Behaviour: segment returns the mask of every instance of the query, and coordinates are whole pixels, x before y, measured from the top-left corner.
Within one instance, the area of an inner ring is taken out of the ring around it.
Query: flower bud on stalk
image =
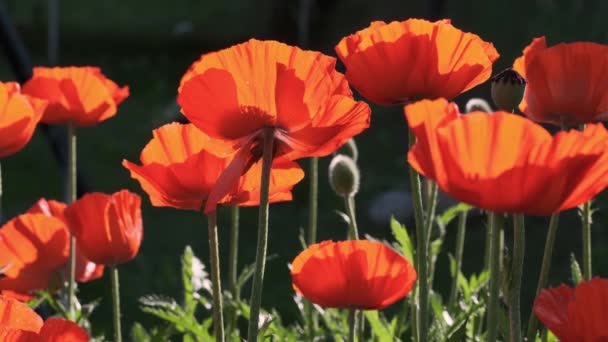
[[[329,181],[332,188],[339,196],[346,197],[354,196],[359,191],[360,177],[360,171],[353,158],[339,153],[338,155],[334,156],[329,165]]]
[[[519,73],[511,68],[508,68],[491,78],[491,95],[494,103],[498,109],[513,112],[517,109],[522,99],[527,82]]]

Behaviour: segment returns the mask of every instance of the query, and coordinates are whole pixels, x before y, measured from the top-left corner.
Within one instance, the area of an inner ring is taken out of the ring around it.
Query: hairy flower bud
[[[498,109],[511,112],[517,109],[522,99],[527,82],[519,73],[511,68],[508,68],[491,78],[491,95],[494,103]]]
[[[355,141],[354,138],[350,138],[342,147],[341,146],[335,154],[341,154],[346,155],[350,157],[356,162],[358,159],[358,149]]]
[[[354,160],[348,156],[340,154],[334,156],[329,165],[329,182],[333,190],[339,195],[345,197],[353,196],[359,191],[360,175],[360,171]]]

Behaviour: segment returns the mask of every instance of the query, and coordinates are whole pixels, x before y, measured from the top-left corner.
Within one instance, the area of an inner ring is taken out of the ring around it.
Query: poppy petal
[[[50,318],[45,321],[39,334],[41,341],[48,342],[85,342],[89,341],[89,336],[86,331],[73,322],[59,318]]]
[[[351,240],[338,242],[326,241],[310,246],[294,259],[291,268],[293,287],[300,294],[314,303],[326,307],[354,308],[363,309],[381,309],[390,305],[410,292],[416,279],[416,273],[410,263],[400,255],[382,243],[363,240]]]
[[[492,64],[499,56],[491,43],[484,42],[476,35],[458,30],[445,19],[434,23],[418,19],[411,19],[403,22],[372,22],[369,27],[342,39],[336,47],[336,52],[347,68],[346,76],[350,83],[365,97],[378,104],[389,105],[419,98],[437,98],[442,97],[450,99],[490,78]]]
[[[0,326],[6,328],[15,329],[37,333],[39,332],[43,325],[43,321],[29,306],[14,299],[2,296],[0,296]]]
[[[553,137],[542,127],[524,118],[505,112],[488,113],[476,112],[460,116],[441,99],[432,104],[424,101],[406,106],[408,120],[418,140],[408,154],[408,160],[412,166],[436,182],[443,191],[464,202],[481,208],[498,212],[525,213],[533,215],[546,215],[574,207],[588,201],[608,185],[606,174],[608,166],[605,162],[607,149],[608,133],[601,125],[588,125],[584,132],[573,131],[560,133]],[[509,192],[503,189],[518,189]]]

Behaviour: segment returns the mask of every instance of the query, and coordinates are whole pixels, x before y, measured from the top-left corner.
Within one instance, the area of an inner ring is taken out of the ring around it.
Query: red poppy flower
[[[0,340],[7,342],[84,342],[89,341],[89,336],[85,331],[73,322],[59,318],[50,318],[43,323],[42,319],[30,308],[25,304],[8,297],[0,296]]]
[[[298,158],[327,155],[334,151],[354,136],[369,126],[370,110],[368,105],[354,100],[343,75],[335,71],[335,59],[313,51],[306,51],[274,41],[251,40],[221,51],[203,55],[200,60],[194,63],[182,79],[178,97],[183,113],[194,125],[212,138],[219,139],[239,149],[233,160],[212,192],[209,198],[223,198],[238,182],[249,166],[254,165],[261,157],[264,128],[273,129],[275,158],[294,160]],[[206,213],[216,205],[212,201],[207,201]]]
[[[430,22],[419,19],[411,19],[401,22],[392,22],[388,24],[380,21],[372,22],[369,27],[342,39],[334,50],[347,68],[346,76],[351,85],[364,97],[378,104],[387,105],[402,103],[413,99],[442,97],[451,99],[487,80],[491,75],[493,62],[497,60],[499,55],[492,44],[484,41],[477,35],[464,32],[452,26],[449,20]]]
[[[124,160],[123,165],[130,170],[132,177],[137,180],[148,194],[153,205],[158,206],[168,206],[181,209],[200,210],[219,176],[229,164],[232,158],[214,155],[208,151],[209,145],[218,144],[191,124],[171,123],[153,131],[153,138],[142,151],[140,159],[143,165],[139,166]],[[279,162],[275,161],[271,173],[270,202],[286,201],[292,199],[291,188],[304,177],[304,173],[296,163],[289,161]],[[261,161],[254,164],[241,178],[237,187],[223,198],[217,200],[217,203],[240,206],[259,205],[259,182],[261,175]]]
[[[69,249],[69,234],[64,223],[59,219],[41,214],[31,214],[27,213],[18,216],[7,222],[0,230],[0,265],[4,267],[0,279],[0,289],[19,294],[28,295],[32,290],[46,289],[52,286],[56,286],[60,283],[57,272],[67,261]]]
[[[524,49],[523,56],[515,60],[514,67],[528,82],[520,108],[522,112],[535,121],[552,123],[559,125],[564,124],[571,126],[602,120],[608,120],[608,53],[608,45],[587,42],[563,43],[548,48],[544,36],[533,40],[531,44]]]
[[[602,125],[588,125],[583,132],[577,131],[561,132],[552,137],[544,128],[522,117],[504,112],[487,113],[475,112],[461,116],[456,105],[442,99],[434,101],[424,100],[404,107],[406,116],[410,127],[418,139],[407,155],[411,166],[420,173],[437,182],[440,189],[463,202],[488,210],[539,215],[546,215],[574,207],[590,200],[608,185],[608,133]]]
[[[325,307],[350,308],[364,309],[368,310],[385,308],[405,296],[411,291],[417,276],[413,266],[404,258],[396,252],[382,243],[364,240],[339,241],[341,242],[326,241],[311,245],[294,259],[291,267],[292,283],[295,290],[304,297],[312,302]]]
[[[75,279],[79,282],[86,282],[98,279],[103,276],[104,269],[104,265],[99,265],[92,262],[83,255],[82,251],[78,248],[76,248],[76,270]],[[64,203],[52,200],[48,200],[42,198],[33,206],[26,213],[39,213],[48,216],[53,216],[61,220],[65,223],[66,230],[68,229],[64,214],[64,210],[68,206]]]
[[[541,290],[536,300],[533,308],[534,312],[541,322],[562,342],[595,342],[608,340],[608,279],[595,278],[589,281],[582,282],[574,289],[565,285],[554,288]]]
[[[71,204],[65,209],[65,217],[71,230],[78,242],[78,246],[86,257],[97,264],[114,265],[129,261],[137,255],[143,235],[143,227],[141,213],[141,198],[137,195],[125,190],[110,195],[99,193],[89,193]]]
[[[120,88],[112,81],[106,78],[98,67],[56,67],[52,68],[42,67],[36,67],[33,71],[33,77],[23,85],[23,93],[38,98],[46,100],[50,103],[45,111],[41,121],[47,123],[53,124],[71,122],[78,126],[93,126],[115,115],[119,104],[129,96],[129,87]]]
[[[46,102],[39,100],[30,98],[21,94],[19,85],[13,82],[3,83],[0,82],[0,102],[1,106],[0,117],[0,157],[9,156],[19,151],[28,143],[32,136],[46,106]]]

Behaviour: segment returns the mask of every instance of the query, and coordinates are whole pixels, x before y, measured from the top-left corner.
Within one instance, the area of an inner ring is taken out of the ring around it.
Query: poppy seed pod
[[[491,94],[493,102],[499,110],[503,110],[511,112],[518,108],[519,105],[522,100],[527,82],[519,73],[511,68],[508,68],[491,78]]]
[[[334,156],[329,165],[329,181],[332,188],[338,195],[345,197],[353,196],[359,191],[360,177],[360,171],[354,160],[348,156],[340,154]]]

